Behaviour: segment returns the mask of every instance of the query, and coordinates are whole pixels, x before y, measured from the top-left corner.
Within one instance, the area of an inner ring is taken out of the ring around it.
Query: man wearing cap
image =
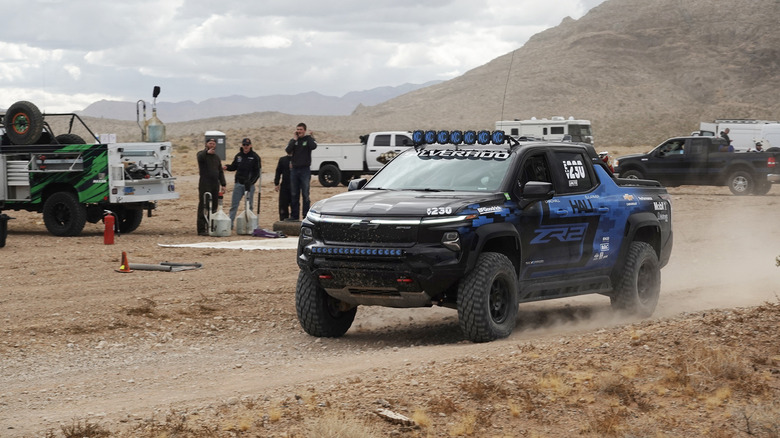
[[[253,210],[253,202],[255,190],[254,184],[260,178],[261,170],[261,160],[258,154],[253,151],[251,139],[245,137],[241,143],[241,150],[235,155],[232,163],[224,167],[225,170],[236,172],[235,177],[235,182],[231,200],[231,205],[229,213],[232,228],[237,211],[244,195],[247,195],[249,202],[249,209]]]
[[[219,194],[225,190],[226,182],[220,158],[216,153],[216,140],[213,138],[207,138],[205,148],[196,154],[199,170],[199,182],[198,186],[199,194],[197,225],[197,229],[198,235],[209,236],[208,222],[204,214],[205,205],[204,202],[204,193],[211,193],[211,212],[217,212]]]

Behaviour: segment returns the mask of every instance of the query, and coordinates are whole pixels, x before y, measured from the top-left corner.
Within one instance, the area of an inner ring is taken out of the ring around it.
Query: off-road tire
[[[321,185],[325,187],[334,187],[338,185],[341,181],[341,172],[337,166],[332,164],[326,164],[321,167],[318,172],[318,179]]]
[[[86,207],[80,203],[76,194],[69,192],[56,192],[47,198],[43,207],[43,217],[46,228],[52,235],[59,236],[75,236],[79,235],[85,226],[87,214]]]
[[[730,191],[735,195],[742,196],[751,194],[754,190],[755,183],[753,177],[749,172],[742,170],[737,170],[729,175],[727,181]]]
[[[20,101],[11,105],[6,112],[3,118],[3,122],[6,133],[9,139],[13,144],[22,145],[28,145],[35,144],[39,139],[43,133],[44,119],[42,114],[36,105],[27,101]]]
[[[140,225],[144,216],[144,210],[138,209],[123,209],[116,213],[117,227],[120,233],[126,234],[135,231]]]
[[[339,337],[345,334],[351,326],[356,315],[357,307],[348,307],[342,302],[330,296],[321,288],[315,282],[308,274],[300,270],[297,282],[295,300],[298,319],[304,331],[310,335],[320,337]]]
[[[486,342],[509,336],[515,327],[518,311],[517,278],[514,268],[510,260],[503,254],[491,252],[487,252],[479,255],[475,268],[458,283],[457,307],[460,326],[465,336],[472,342]]]
[[[349,183],[353,176],[353,172],[342,172],[341,176],[340,181],[343,186],[348,186]]]
[[[648,317],[652,315],[659,301],[661,279],[659,261],[656,253],[652,246],[645,242],[631,242],[625,263],[618,279],[615,294],[610,298],[613,309],[642,317]]]
[[[86,141],[80,136],[76,134],[60,134],[55,137],[58,144],[65,145],[86,144]]]
[[[762,196],[768,194],[772,187],[772,184],[769,182],[764,182],[760,183],[756,183],[754,187],[753,194],[758,196]]]
[[[644,176],[640,171],[636,170],[630,170],[619,174],[621,179],[644,179]]]

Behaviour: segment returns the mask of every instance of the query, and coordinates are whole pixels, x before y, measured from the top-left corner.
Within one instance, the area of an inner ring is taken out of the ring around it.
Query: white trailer
[[[771,147],[780,147],[780,122],[778,121],[747,119],[719,119],[712,122],[700,122],[700,129],[697,134],[703,136],[719,136],[726,128],[730,129],[728,135],[732,142],[731,144],[735,151],[747,151],[755,148],[755,142],[761,142],[764,149]]]
[[[566,119],[560,116],[556,116],[549,119],[545,118],[539,119],[533,117],[527,120],[496,121],[496,130],[502,130],[508,135],[516,139],[536,139],[554,141],[560,141],[569,140],[573,142],[579,142],[593,144],[593,136],[590,120],[576,119],[570,117]]]

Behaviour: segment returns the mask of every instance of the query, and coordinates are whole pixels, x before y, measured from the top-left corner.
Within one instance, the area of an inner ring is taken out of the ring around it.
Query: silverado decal
[[[499,160],[504,160],[510,157],[509,152],[497,151],[487,151],[465,150],[426,150],[418,151],[417,155],[421,157],[432,157],[455,158],[491,158]]]

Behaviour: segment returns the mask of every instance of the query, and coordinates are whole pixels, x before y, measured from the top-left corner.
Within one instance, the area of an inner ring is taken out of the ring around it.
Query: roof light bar
[[[427,130],[415,130],[412,135],[412,139],[415,146],[437,144],[450,144],[457,145],[461,144],[472,145],[476,144],[485,145],[491,144],[498,145],[504,144],[508,139],[503,131],[489,131],[485,130],[477,131],[472,130],[462,131],[458,130],[452,131],[443,130],[439,131]]]

